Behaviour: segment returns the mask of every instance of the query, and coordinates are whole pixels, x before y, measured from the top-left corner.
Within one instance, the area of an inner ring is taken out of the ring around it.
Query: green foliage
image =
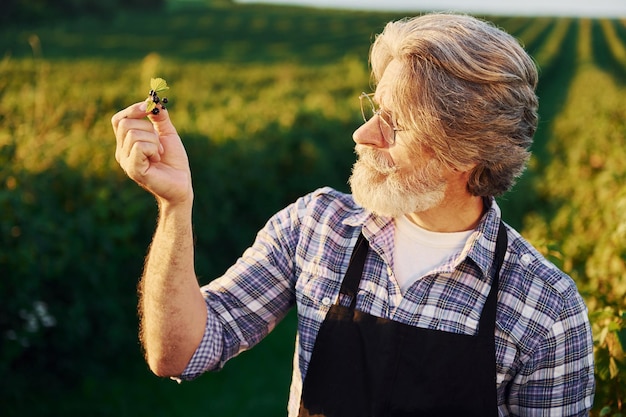
[[[0,22],[13,24],[26,23],[41,22],[82,15],[105,16],[113,16],[121,10],[148,8],[153,10],[162,8],[165,4],[167,0],[109,0],[105,1],[87,0],[3,0],[3,13],[0,14]]]
[[[381,30],[389,19],[402,17],[397,13],[349,12],[262,5],[235,5],[228,7],[192,7],[188,5],[173,8],[166,14],[152,8],[145,8],[141,13],[129,12],[123,9],[111,17],[104,19],[91,15],[81,15],[72,20],[48,20],[35,27],[28,25],[4,27],[5,36],[0,38],[0,50],[16,58],[31,57],[33,52],[29,45],[32,35],[38,36],[44,56],[48,59],[96,58],[109,57],[118,61],[125,59],[138,60],[152,52],[182,61],[197,60],[228,63],[274,62],[315,64],[341,60],[351,55],[365,62],[373,35]]]
[[[145,372],[137,346],[134,289],[155,222],[154,200],[126,178],[112,158],[115,145],[109,121],[114,111],[146,97],[150,77],[163,76],[171,86],[169,112],[186,142],[196,186],[195,223],[198,252],[197,268],[203,282],[224,272],[271,214],[304,193],[326,184],[345,189],[353,158],[351,133],[359,118],[357,94],[369,84],[366,63],[348,59],[311,68],[288,64],[232,66],[199,62],[178,63],[149,53],[144,59],[129,63],[112,60],[52,61],[42,59],[5,59],[0,68],[3,86],[0,104],[0,169],[0,208],[3,213],[0,270],[4,271],[0,294],[6,301],[0,313],[0,370],[14,379],[2,383],[3,409],[11,415],[24,414],[40,415],[91,410],[89,403],[55,406],[44,413],[29,402],[33,392],[51,392],[50,400],[60,393],[76,392],[75,397],[94,398],[95,385],[128,368],[127,362],[140,363],[129,368]],[[264,406],[284,411],[287,393],[265,395],[278,400]],[[283,355],[282,387],[289,385],[290,354]],[[288,351],[293,347],[293,324],[281,342]],[[128,397],[122,405],[107,405],[108,409],[133,402]],[[269,391],[280,385],[279,381],[264,388]],[[262,384],[258,379],[250,381],[251,388]],[[282,368],[274,359],[270,368]],[[43,377],[33,380],[30,376],[42,373]]]
[[[141,358],[136,338],[135,287],[155,223],[154,200],[124,176],[113,158],[115,144],[109,121],[115,111],[145,98],[151,77],[164,77],[170,86],[168,108],[189,153],[196,192],[194,215],[197,249],[197,270],[203,283],[222,273],[244,249],[270,215],[304,193],[326,184],[346,191],[353,156],[351,134],[359,123],[358,94],[371,88],[366,56],[371,39],[394,14],[219,3],[210,8],[181,1],[171,3],[166,15],[151,11],[120,13],[107,21],[85,17],[24,28],[6,27],[0,43],[0,151],[0,299],[0,373],[11,376],[0,383],[2,415],[168,415],[184,406],[188,414],[227,415],[284,415],[293,344],[294,316],[290,316],[263,344],[227,366],[224,371],[181,386],[150,377]],[[553,260],[576,280],[588,304],[593,325],[598,384],[594,415],[616,416],[623,414],[626,275],[625,108],[623,22],[610,20],[492,17],[495,23],[517,35],[529,48],[540,65],[541,121],[528,174],[501,202],[506,220],[515,225]],[[27,2],[33,7],[47,2]]]
[[[552,125],[551,140],[548,146],[552,159],[535,185],[542,203],[541,208],[527,216],[524,231],[532,240],[550,243],[561,267],[576,280],[587,302],[594,333],[597,384],[596,395],[596,409],[600,410],[600,415],[615,416],[624,411],[623,401],[626,396],[626,362],[624,352],[626,341],[626,204],[626,106],[623,100],[626,88],[614,79],[611,73],[589,64],[591,53],[597,54],[596,48],[591,48],[591,22],[583,22],[579,34],[579,51],[589,51],[580,54],[581,64],[569,88],[566,104]],[[612,69],[626,74],[626,67],[617,67]]]
[[[626,396],[626,356],[624,350],[626,346],[626,311],[618,312],[615,308],[605,307],[604,309],[593,311],[590,315],[593,327],[594,336],[597,384],[598,388],[595,402],[600,416],[621,416],[624,409],[623,401]]]

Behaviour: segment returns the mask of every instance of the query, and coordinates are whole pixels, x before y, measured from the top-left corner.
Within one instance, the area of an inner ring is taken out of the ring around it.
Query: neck
[[[478,197],[467,194],[461,198],[450,198],[447,196],[441,204],[431,209],[422,212],[408,213],[407,218],[412,222],[424,229],[435,232],[448,233],[465,231],[475,229],[483,215],[484,209],[483,197]]]

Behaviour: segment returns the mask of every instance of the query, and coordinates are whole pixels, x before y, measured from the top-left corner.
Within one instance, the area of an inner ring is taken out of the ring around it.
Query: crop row
[[[113,158],[114,143],[108,118],[118,109],[146,97],[149,77],[162,76],[171,84],[169,111],[188,147],[196,188],[197,269],[204,281],[221,273],[250,241],[267,216],[302,193],[325,184],[345,190],[353,159],[351,133],[359,123],[358,94],[371,88],[366,59],[370,39],[394,14],[335,12],[284,7],[234,5],[201,12],[180,10],[167,15],[126,14],[106,22],[80,20],[33,28],[7,28],[0,44],[4,57],[0,63],[0,248],[0,299],[5,300],[0,317],[0,373],[14,375],[11,387],[1,387],[2,404],[29,403],[30,373],[48,370],[40,385],[72,388],[80,399],[83,374],[106,375],[135,348],[134,286],[152,230],[155,207],[152,199],[123,177]],[[609,19],[487,17],[522,40],[540,66],[540,124],[529,169],[515,190],[501,202],[506,217],[577,281],[588,302],[594,322],[598,366],[598,411],[606,405],[616,411],[625,390],[618,347],[623,346],[626,281],[626,196],[623,185],[626,178],[624,85],[626,20]]]

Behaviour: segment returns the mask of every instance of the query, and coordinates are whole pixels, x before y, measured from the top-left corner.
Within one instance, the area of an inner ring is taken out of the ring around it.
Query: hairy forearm
[[[161,204],[157,227],[146,262],[144,273],[140,286],[140,298],[139,305],[141,325],[140,335],[148,363],[153,372],[160,376],[179,376],[186,366],[203,336],[207,313],[205,304],[200,292],[194,268],[194,252],[190,205],[173,207]]]

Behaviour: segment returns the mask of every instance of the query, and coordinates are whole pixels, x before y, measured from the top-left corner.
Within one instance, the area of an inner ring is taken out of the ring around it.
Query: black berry
[[[165,96],[162,100],[163,103],[167,104],[168,102],[167,96],[166,98]]]
[[[159,114],[159,109],[155,107],[152,111],[152,114],[156,115]]]

